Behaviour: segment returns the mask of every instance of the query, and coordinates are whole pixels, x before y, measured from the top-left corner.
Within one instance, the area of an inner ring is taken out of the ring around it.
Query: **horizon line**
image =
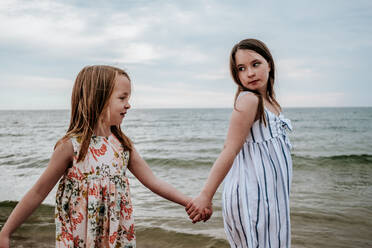
[[[167,109],[230,109],[233,107],[139,107],[137,108],[130,108],[133,110],[137,110],[135,109],[141,110],[162,109],[166,110]],[[313,108],[363,108],[372,108],[372,106],[285,106],[281,108],[285,108],[290,109]],[[61,111],[72,110],[69,108],[58,108],[42,109],[38,108],[32,109],[23,109],[19,108],[11,109],[0,108],[0,111],[49,111],[56,110]]]

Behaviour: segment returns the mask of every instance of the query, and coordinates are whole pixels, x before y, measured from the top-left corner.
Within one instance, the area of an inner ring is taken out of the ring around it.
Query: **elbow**
[[[49,191],[44,190],[46,189],[37,188],[33,190],[32,189],[31,193],[34,199],[41,203],[48,195],[49,193]]]
[[[230,154],[233,156],[234,160],[235,158],[238,154],[240,151],[240,149],[234,148],[225,144],[223,148],[223,152],[228,153],[226,154]]]

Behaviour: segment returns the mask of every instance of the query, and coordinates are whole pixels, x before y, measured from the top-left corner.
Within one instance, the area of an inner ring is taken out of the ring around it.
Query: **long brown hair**
[[[64,141],[71,137],[76,136],[81,140],[81,146],[77,161],[78,162],[84,159],[87,153],[91,138],[101,116],[108,104],[108,101],[113,91],[115,78],[119,75],[126,76],[130,82],[128,74],[123,70],[115,67],[104,65],[95,65],[93,66],[86,66],[78,74],[73,87],[71,101],[71,115],[70,124],[65,136],[56,143],[55,148],[63,141]],[[132,142],[122,131],[119,124],[118,126],[110,126],[111,131],[120,142],[125,150],[132,151]]]
[[[281,110],[281,106],[277,101],[275,97],[274,87],[275,75],[275,66],[274,61],[269,49],[267,47],[262,41],[255,39],[244,39],[235,45],[232,49],[230,56],[230,71],[234,81],[238,87],[235,95],[234,104],[234,108],[236,103],[237,98],[242,91],[249,91],[254,93],[259,98],[259,102],[257,112],[257,118],[264,122],[266,126],[266,120],[264,112],[264,108],[263,97],[265,97],[269,102],[273,104]],[[235,56],[238,49],[244,49],[251,50],[259,54],[266,60],[269,65],[270,69],[267,87],[266,95],[262,96],[259,92],[254,90],[250,90],[243,86],[239,78],[238,73],[238,69],[236,65],[236,60]]]

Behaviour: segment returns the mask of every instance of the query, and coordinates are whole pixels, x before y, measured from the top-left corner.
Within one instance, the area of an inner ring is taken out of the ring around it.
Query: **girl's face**
[[[240,81],[244,87],[250,90],[254,90],[260,92],[264,97],[266,92],[270,69],[270,67],[264,57],[252,50],[244,49],[238,49],[235,55],[235,58],[238,74]]]
[[[107,109],[107,116],[110,126],[117,126],[121,124],[124,117],[127,111],[131,106],[129,103],[129,101],[131,94],[131,84],[128,78],[123,75],[118,75],[115,79],[113,92],[110,97],[109,102]]]

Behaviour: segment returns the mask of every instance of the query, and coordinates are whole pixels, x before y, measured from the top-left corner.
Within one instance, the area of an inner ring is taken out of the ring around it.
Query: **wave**
[[[165,158],[145,158],[146,162],[150,165],[169,166],[184,167],[207,166],[211,166],[214,160],[206,157],[207,158],[191,159],[185,159]]]
[[[307,165],[316,166],[363,166],[372,167],[372,155],[366,154],[362,154],[360,155],[340,155],[334,156],[312,157],[301,156],[293,155],[292,157],[294,166],[309,166]],[[145,157],[146,162],[151,166],[159,166],[182,167],[201,167],[206,166],[211,167],[214,162],[217,158],[217,156],[207,156],[209,155],[202,156],[197,157],[192,157],[189,159],[173,158]]]
[[[150,226],[143,226],[148,224],[140,221],[136,221],[136,225],[137,247],[170,248],[190,248],[199,247],[212,248],[210,247],[218,248],[227,247],[228,245],[227,240],[195,232],[191,233],[183,232],[182,229],[178,231],[165,229],[160,227]],[[42,204],[16,232],[12,239],[18,245],[22,245],[22,247],[54,247],[55,238],[54,217],[54,207]],[[2,201],[0,204],[0,224],[3,224],[10,213],[17,203],[16,201]]]
[[[211,137],[213,138],[207,137],[202,138],[200,137],[183,137],[181,141],[179,137],[162,138],[158,138],[148,137],[150,138],[145,138],[141,140],[139,140],[133,139],[136,145],[141,144],[148,144],[149,142],[153,144],[162,143],[174,143],[178,144],[183,143],[189,143],[195,145],[195,144],[212,143],[217,143],[218,145],[222,141],[218,138]]]
[[[372,168],[372,155],[367,154],[355,155],[345,155],[327,156],[315,157],[292,155],[292,158],[294,166],[328,166],[367,166]],[[150,166],[181,167],[189,168],[198,167],[205,167],[203,166],[211,167],[218,155],[214,155],[214,153],[208,153],[209,150],[200,149],[200,155],[194,154],[188,157],[185,154],[184,157],[178,158],[170,156],[169,157],[151,156],[147,157],[143,157]],[[31,158],[17,159],[12,155],[0,157],[3,160],[0,165],[15,165],[18,169],[27,168],[41,168],[46,167],[49,161],[49,158],[45,159],[41,158]]]
[[[27,224],[34,224],[35,226],[40,225],[45,226],[45,224],[54,224],[54,206],[49,205],[45,204],[41,204],[26,221]],[[1,201],[0,204],[0,225],[4,223],[10,214],[18,203],[18,201]]]
[[[14,157],[16,156],[13,154],[6,154],[8,155],[0,156],[0,159],[4,159]]]
[[[38,159],[36,160],[31,162],[20,166],[17,167],[19,168],[42,168],[46,167],[49,161],[49,159]]]
[[[26,136],[29,134],[17,133],[0,133],[0,137],[19,137]]]
[[[368,154],[353,154],[349,155],[338,155],[330,156],[310,157],[300,156],[294,155],[292,156],[294,165],[298,165],[298,166],[311,164],[315,165],[330,166],[342,166],[363,165],[372,166],[372,155]]]
[[[31,158],[28,157],[19,159],[20,158],[16,157],[13,159],[0,161],[0,166],[4,165],[9,166],[15,166],[19,169],[28,168],[45,168],[49,161],[49,158],[45,159]],[[6,155],[8,156],[0,157],[0,159],[4,159],[13,157],[15,156]]]
[[[294,155],[296,154],[292,155],[293,158],[304,159],[320,159],[339,160],[351,160],[355,161],[355,160],[367,162],[372,162],[372,154],[359,154],[341,155],[323,156],[316,157],[304,156]]]
[[[334,156],[312,157],[300,156],[294,155],[292,156],[294,167],[308,166],[347,166],[366,166],[372,168],[372,155],[367,154],[355,155],[340,155]],[[150,166],[158,166],[181,167],[202,167],[204,166],[211,167],[215,160],[216,160],[217,156],[202,156],[198,157],[193,157],[189,159],[172,158],[168,158],[150,157],[145,159]]]
[[[229,245],[225,239],[220,239],[205,235],[201,234],[192,234],[174,231],[168,230],[158,227],[141,227],[139,223],[136,230],[137,240],[137,247],[161,247],[184,248],[205,247],[209,247],[218,248],[226,247]]]

